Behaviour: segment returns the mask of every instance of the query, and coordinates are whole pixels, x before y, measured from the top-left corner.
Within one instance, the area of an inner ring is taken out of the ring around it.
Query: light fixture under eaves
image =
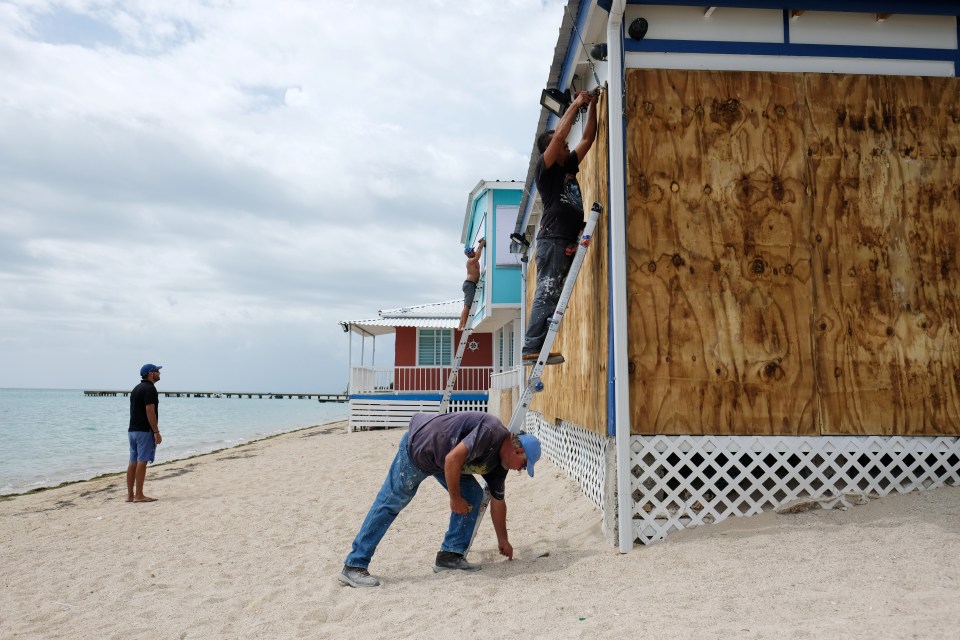
[[[569,90],[564,91],[554,88],[543,89],[541,96],[540,105],[558,117],[561,117],[571,103],[571,98]]]

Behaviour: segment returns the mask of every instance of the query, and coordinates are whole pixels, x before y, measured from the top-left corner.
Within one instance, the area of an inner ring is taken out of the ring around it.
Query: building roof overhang
[[[398,327],[453,329],[457,328],[459,324],[459,316],[463,306],[463,300],[448,301],[379,311],[380,318],[339,322],[345,333],[351,331],[360,335],[369,336],[374,336],[394,333]]]

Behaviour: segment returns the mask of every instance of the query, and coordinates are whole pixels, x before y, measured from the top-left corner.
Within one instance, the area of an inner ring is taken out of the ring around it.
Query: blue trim
[[[611,9],[612,5],[612,0],[597,0],[597,7],[609,13]]]
[[[790,12],[786,9],[782,10],[783,30],[783,40],[785,44],[790,44],[790,21],[789,14]]]
[[[373,400],[390,400],[405,401],[409,400],[422,401],[439,401],[443,398],[441,393],[432,394],[428,393],[392,394],[352,394],[348,396],[350,400],[356,399]],[[451,393],[451,401],[488,401],[488,394],[482,393]]]
[[[608,436],[615,436],[616,414],[616,406],[615,397],[616,387],[615,370],[614,335],[613,318],[614,314],[613,301],[613,292],[612,269],[608,269],[608,315],[607,330],[608,358],[607,369],[608,373],[607,388],[607,420],[606,431]],[[610,213],[610,207],[608,207],[607,216],[607,245],[608,265],[612,265],[613,256],[612,251],[612,217]],[[612,196],[608,182],[608,203],[612,203]],[[609,165],[609,153],[608,155],[608,167]]]
[[[591,0],[580,0],[577,13],[574,19],[576,30],[571,29],[570,37],[564,61],[559,75],[557,87],[562,90],[566,88],[571,84],[574,67],[574,63],[581,47],[580,39],[577,34],[583,34],[589,12],[588,8]]]
[[[567,88],[571,84],[573,68],[573,62],[581,45],[576,32],[571,28],[564,61],[557,78],[556,87],[562,90]],[[579,33],[582,34],[586,25],[589,6],[592,0],[580,0],[574,22]],[[529,185],[524,184],[525,188],[529,187],[531,196],[527,198],[526,205],[521,213],[524,227],[528,224],[532,210],[534,198],[532,196],[533,184]],[[546,131],[555,128],[556,122],[560,119],[551,113],[546,122]],[[606,3],[610,5],[610,0]]]
[[[960,49],[960,15],[955,17],[956,23],[957,35],[958,49]],[[960,77],[960,55],[955,62],[955,76]]]
[[[720,41],[672,40],[646,40],[636,41],[626,38],[625,49],[630,52],[761,55],[768,56],[782,56],[879,59],[949,61],[956,63],[960,62],[960,52],[956,49],[938,49],[907,47],[893,47],[780,43],[732,42]]]
[[[781,9],[786,10],[828,11],[862,13],[886,13],[924,15],[945,15],[956,16],[956,3],[939,0],[917,0],[909,1],[901,0],[885,1],[863,0],[795,0],[791,2],[780,0],[712,0],[708,3],[685,0],[627,0],[627,5],[697,6],[702,8],[706,5],[725,8]]]

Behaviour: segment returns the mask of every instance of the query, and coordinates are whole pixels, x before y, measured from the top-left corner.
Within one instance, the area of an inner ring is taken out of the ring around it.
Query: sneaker
[[[451,552],[440,551],[437,555],[433,569],[435,572],[455,570],[459,570],[473,572],[481,569],[481,565],[467,562],[462,554]]]
[[[560,364],[566,361],[565,360],[564,356],[557,352],[550,352],[545,363],[548,365]],[[534,353],[522,354],[522,360],[524,364],[535,364],[540,356],[539,352]]]
[[[371,575],[367,569],[363,568],[352,567],[344,565],[342,572],[338,575],[338,579],[342,584],[357,588],[368,587],[375,587],[380,585],[379,580]]]

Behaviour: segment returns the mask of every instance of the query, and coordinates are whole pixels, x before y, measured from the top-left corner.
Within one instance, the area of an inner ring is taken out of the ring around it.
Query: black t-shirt
[[[482,412],[469,411],[436,415],[424,413],[415,414],[410,422],[408,447],[411,460],[416,467],[427,473],[444,473],[445,456],[461,442],[465,444],[469,452],[463,468],[463,474],[478,474],[484,478],[493,497],[499,500],[504,500],[507,469],[502,465],[499,455],[500,446],[509,432],[496,417]]]
[[[544,165],[544,160],[542,154],[538,159],[535,171],[536,185],[543,204],[543,211],[538,238],[561,238],[575,244],[584,225],[584,215],[581,191],[575,175],[579,172],[579,160],[575,152],[571,152],[565,164],[561,166],[556,163],[548,169]]]
[[[158,402],[159,404],[158,394],[154,384],[146,380],[142,380],[132,391],[130,397],[130,418],[128,431],[153,431],[148,421],[146,411],[146,406],[151,404],[155,405],[157,416],[159,415]]]

